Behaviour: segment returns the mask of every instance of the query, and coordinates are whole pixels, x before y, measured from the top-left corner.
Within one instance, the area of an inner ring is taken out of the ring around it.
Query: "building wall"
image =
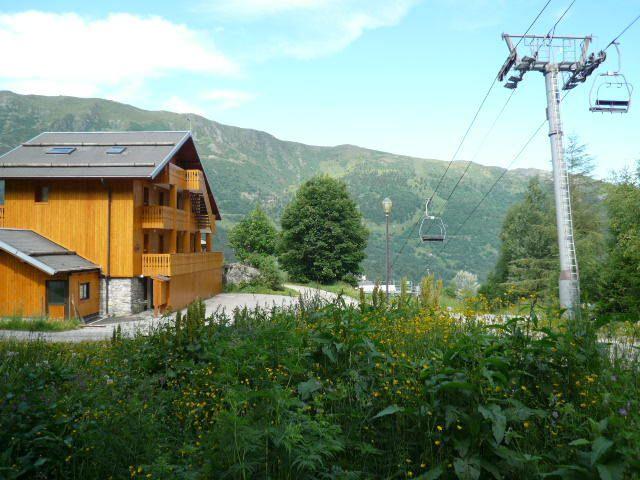
[[[19,260],[5,252],[0,251],[0,316],[11,316],[40,317],[46,315],[46,305],[45,282],[52,278],[44,273]]]
[[[69,286],[70,310],[72,316],[78,315],[83,318],[91,315],[98,314],[100,309],[100,285],[99,274],[97,271],[86,273],[74,273],[69,276]],[[80,300],[80,284],[89,282],[89,291],[90,295],[88,299],[84,300]]]
[[[134,278],[111,278],[109,281],[109,316],[120,316],[129,315],[143,311],[147,305],[147,301],[144,300],[144,285],[147,280],[146,278],[132,277]],[[100,279],[100,315],[105,317],[106,313],[106,280],[104,277]]]
[[[98,180],[58,180],[40,181],[11,179],[6,181],[5,208],[5,228],[29,228],[100,266],[105,274],[107,269],[108,200],[107,188]],[[142,244],[134,245],[133,224],[134,216],[132,180],[121,180],[108,182],[112,190],[111,215],[111,276],[120,277],[134,277],[134,251],[137,247],[141,254]],[[35,203],[35,191],[41,185],[50,185],[49,201],[45,203]]]

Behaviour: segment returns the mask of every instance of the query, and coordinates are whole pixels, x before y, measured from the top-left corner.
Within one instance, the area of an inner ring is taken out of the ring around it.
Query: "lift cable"
[[[492,90],[498,81],[499,75],[496,75],[493,80],[489,88],[474,115],[469,125],[450,160],[445,170],[441,176],[434,190],[427,203],[432,201],[447,173],[464,143],[474,125]],[[552,0],[547,0],[545,4],[528,27],[524,35],[528,33],[546,9]],[[515,48],[520,44],[524,37],[522,37],[517,41]]]
[[[614,45],[621,36],[633,25],[640,19],[640,13],[635,19],[631,21],[631,23],[626,26],[609,44],[605,47],[603,51],[606,51],[610,46]]]
[[[532,141],[537,135],[547,122],[546,118],[536,129],[513,159],[510,162],[505,169],[479,201],[458,227],[455,232],[447,241],[443,246],[442,250],[446,249],[446,248],[457,235],[478,209],[502,179]],[[623,34],[625,34],[640,18],[638,14],[604,49],[605,52],[610,46],[615,44]],[[568,10],[575,2],[573,1],[561,16],[559,20],[561,20],[566,14]],[[419,277],[420,279],[427,272],[429,265],[427,265]],[[568,90],[560,100],[560,104],[564,101],[569,92]],[[557,26],[558,21],[554,27]]]
[[[453,155],[447,165],[427,203],[431,202],[435,196],[444,179],[475,123],[490,94],[498,80],[499,76],[497,74],[494,79],[479,106]],[[394,266],[398,258],[405,248],[420,222],[420,218],[415,223],[405,241],[392,262],[392,267]],[[526,29],[525,35],[530,31],[549,5],[552,0],[547,0],[536,16]],[[498,115],[500,117],[513,95],[510,95],[502,109]],[[516,44],[517,47],[524,38],[520,38]],[[490,129],[490,131],[494,128],[497,118]],[[449,195],[446,201],[453,195],[453,190]],[[464,176],[469,167],[470,162],[463,175]],[[457,182],[456,187],[460,183],[461,179]],[[487,139],[485,138],[482,143]]]
[[[480,148],[469,162],[448,196],[445,200],[445,204],[442,209],[439,215],[441,218],[445,211],[447,202],[449,201],[470,168],[471,164],[482,147],[487,137],[482,141]],[[572,0],[545,36],[552,39],[556,29],[559,24],[564,18],[577,0]],[[509,102],[511,98],[517,89],[514,89],[503,107],[491,128],[490,131],[495,127],[495,124],[502,114]],[[524,36],[519,39],[514,48],[518,48],[517,47],[524,37]],[[527,30],[524,35],[528,34]]]
[[[510,170],[510,169],[514,164],[522,155],[547,122],[547,118],[541,122],[541,123],[527,140],[515,156],[511,160],[505,169],[497,178],[491,186],[485,193],[478,203],[474,207],[472,210],[459,225],[455,232],[443,247],[443,251],[455,237],[474,214],[502,179]],[[570,92],[568,90],[560,100],[561,104]]]
[[[523,146],[493,183],[480,200],[458,227],[453,235],[449,236],[448,240],[442,247],[441,251],[444,251],[456,235],[460,232],[462,228],[474,214],[480,206],[494,189],[497,185],[508,172],[510,168],[534,139],[547,122],[546,118],[528,139]],[[422,278],[429,268],[429,264],[427,264],[425,268],[419,276],[419,278]]]

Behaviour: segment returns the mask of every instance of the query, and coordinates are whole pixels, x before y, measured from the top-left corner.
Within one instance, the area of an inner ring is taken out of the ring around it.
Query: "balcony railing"
[[[4,206],[0,205],[0,228],[4,227]]]
[[[223,256],[222,252],[205,252],[201,253],[187,253],[165,254],[142,254],[142,274],[145,276],[153,276],[155,275],[172,276],[195,273],[197,272],[222,268],[223,260]]]
[[[142,212],[142,227],[146,229],[163,229],[187,231],[193,232],[198,230],[197,219],[188,212],[184,210],[175,209],[168,206],[144,206]]]
[[[187,175],[185,170],[173,164],[168,164],[166,169],[156,178],[156,183],[162,184],[166,184],[175,185],[178,189],[182,190],[186,188],[187,179]]]
[[[200,192],[204,185],[204,179],[202,171],[198,170],[186,170],[187,181],[186,182],[186,187],[189,191]]]

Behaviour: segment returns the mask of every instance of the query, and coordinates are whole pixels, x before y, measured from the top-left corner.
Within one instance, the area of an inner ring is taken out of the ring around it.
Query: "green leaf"
[[[500,406],[495,404],[491,404],[486,407],[482,406],[478,406],[478,411],[482,414],[484,418],[490,420],[492,423],[492,431],[496,445],[502,443],[506,429],[507,419]]]
[[[480,460],[479,464],[482,468],[490,473],[495,479],[499,480],[503,479],[498,468],[495,464],[485,460]]]
[[[439,390],[443,391],[444,390],[462,390],[473,391],[474,387],[471,383],[467,382],[453,381],[445,382],[439,385]]]
[[[372,419],[374,419],[394,414],[403,410],[402,408],[397,406],[398,405],[391,405],[376,414]]]
[[[578,439],[577,439],[569,443],[570,446],[580,446],[589,445],[591,442],[589,440],[582,438]]]
[[[602,456],[610,449],[614,442],[604,437],[599,437],[594,440],[592,445],[591,462],[591,466],[595,465]]]
[[[460,480],[478,480],[480,476],[481,472],[469,459],[456,458],[453,463],[456,474]]]
[[[333,351],[332,350],[331,345],[326,345],[322,347],[322,351],[325,356],[327,356],[332,363],[337,363],[337,359]]]
[[[310,378],[310,379],[304,382],[299,383],[297,387],[298,392],[303,400],[310,398],[312,393],[318,390],[322,387],[321,383],[314,378]]]
[[[622,480],[624,477],[624,472],[625,468],[623,464],[617,463],[613,463],[611,464],[601,464],[597,465],[597,469],[601,480]]]

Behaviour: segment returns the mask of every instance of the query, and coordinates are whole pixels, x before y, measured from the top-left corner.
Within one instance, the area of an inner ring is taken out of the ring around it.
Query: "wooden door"
[[[68,290],[68,280],[51,280],[46,282],[47,313],[50,318],[59,319],[65,319],[68,315],[68,301],[69,297]]]

